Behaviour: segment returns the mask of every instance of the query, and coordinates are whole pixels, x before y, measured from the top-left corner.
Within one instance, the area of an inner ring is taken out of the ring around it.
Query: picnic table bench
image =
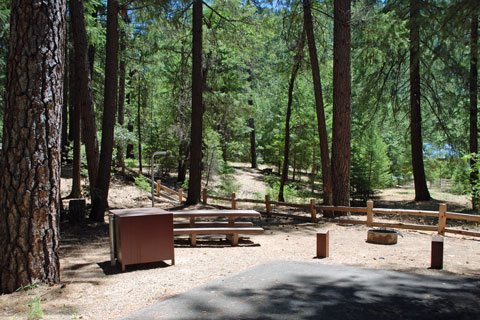
[[[264,229],[260,227],[254,227],[252,222],[236,221],[236,218],[242,217],[253,218],[260,218],[260,213],[254,210],[187,210],[185,211],[171,211],[174,219],[179,218],[188,218],[190,222],[174,222],[174,235],[184,235],[188,233],[192,247],[196,245],[196,235],[225,234],[232,244],[234,246],[238,245],[239,234],[260,234],[264,233]],[[227,221],[197,221],[196,218],[227,218]]]

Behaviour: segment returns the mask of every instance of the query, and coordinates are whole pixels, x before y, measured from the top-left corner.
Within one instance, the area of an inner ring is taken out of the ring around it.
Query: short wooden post
[[[370,227],[372,226],[373,220],[373,214],[374,216],[373,209],[373,202],[374,201],[370,200],[368,201],[367,202],[367,226]]]
[[[316,222],[317,221],[316,216],[315,199],[310,199],[310,208],[311,218],[312,222]]]
[[[156,189],[156,193],[158,197],[160,194],[160,190],[161,180],[157,180]]]
[[[444,238],[441,236],[433,236],[432,238],[431,251],[431,269],[443,269],[443,258]]]
[[[438,225],[438,234],[440,235],[444,235],[445,231],[446,223],[446,217],[447,205],[445,204],[440,204],[439,212]]]
[[[181,187],[178,191],[179,201],[180,203],[183,202],[183,190]]]
[[[205,188],[203,188],[202,192],[203,204],[206,205],[207,203],[207,189]]]
[[[267,215],[270,216],[271,214],[271,210],[270,197],[267,193],[267,195],[265,195],[265,199],[266,207]]]
[[[236,194],[234,193],[232,193],[231,198],[231,205],[232,209],[236,209],[236,199],[235,201]]]
[[[84,199],[71,199],[69,202],[69,219],[71,223],[84,221],[86,218],[86,200]]]
[[[321,230],[317,232],[317,241],[316,245],[317,245],[316,249],[317,253],[317,258],[324,258],[329,257],[329,231],[327,230]]]

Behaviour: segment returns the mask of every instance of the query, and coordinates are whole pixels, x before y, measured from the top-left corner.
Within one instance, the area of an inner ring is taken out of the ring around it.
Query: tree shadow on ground
[[[97,264],[101,268],[105,275],[113,275],[123,273],[133,272],[143,270],[148,270],[153,269],[170,267],[171,265],[166,263],[162,261],[156,262],[146,263],[127,265],[125,266],[125,270],[126,271],[122,272],[120,264],[118,262],[116,265],[112,266],[110,261],[105,261]]]
[[[109,225],[104,223],[92,223],[85,221],[72,224],[68,222],[62,222],[60,229],[61,239],[60,243],[61,253],[64,256],[75,255],[78,249],[82,249],[86,244],[103,246],[106,243],[108,243],[109,235]]]
[[[125,319],[155,318],[160,315],[169,319],[317,319],[359,319],[478,319],[480,315],[480,279],[455,277],[449,275],[429,276],[398,272],[347,267],[322,265],[310,263],[278,262],[262,265],[236,275],[214,281],[207,285],[156,304]]]
[[[428,201],[402,200],[397,200],[393,201],[380,199],[374,201],[374,207],[379,208],[385,208],[408,209],[424,210],[433,211],[438,211],[441,204],[447,203],[448,207],[448,211],[462,212],[467,213],[472,213],[471,208],[467,208],[464,206],[443,200],[432,199]]]
[[[212,236],[204,236],[201,238],[197,238],[196,246],[191,246],[189,239],[181,238],[175,239],[175,248],[194,248],[192,249],[199,248],[221,248],[232,247],[231,242],[226,239],[225,240],[225,236],[216,236],[218,237]],[[251,241],[249,237],[244,237],[240,236],[239,241],[237,247],[257,247],[261,245],[252,241]]]

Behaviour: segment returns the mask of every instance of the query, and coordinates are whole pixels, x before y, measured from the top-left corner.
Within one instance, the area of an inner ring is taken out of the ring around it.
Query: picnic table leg
[[[232,235],[228,235],[227,238],[227,239],[231,242],[232,246],[237,246],[239,241],[239,235],[240,234],[236,233]]]
[[[197,241],[196,236],[196,234],[191,234],[189,240],[190,238],[190,242],[191,246],[196,246]]]
[[[236,236],[237,236],[235,240],[235,236],[236,235],[231,235],[227,234],[226,236],[227,240],[231,242],[232,245],[238,245],[238,233]],[[228,217],[228,226],[233,227],[235,222],[235,218],[233,217]]]
[[[191,246],[196,246],[197,241],[196,236],[196,234],[190,234],[189,238]],[[195,225],[195,217],[190,217],[190,228],[193,228]]]

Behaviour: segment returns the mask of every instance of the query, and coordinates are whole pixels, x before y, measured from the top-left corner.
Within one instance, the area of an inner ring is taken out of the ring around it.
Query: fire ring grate
[[[369,229],[367,235],[367,242],[370,243],[379,244],[390,245],[397,244],[398,232],[394,230],[382,229]]]

